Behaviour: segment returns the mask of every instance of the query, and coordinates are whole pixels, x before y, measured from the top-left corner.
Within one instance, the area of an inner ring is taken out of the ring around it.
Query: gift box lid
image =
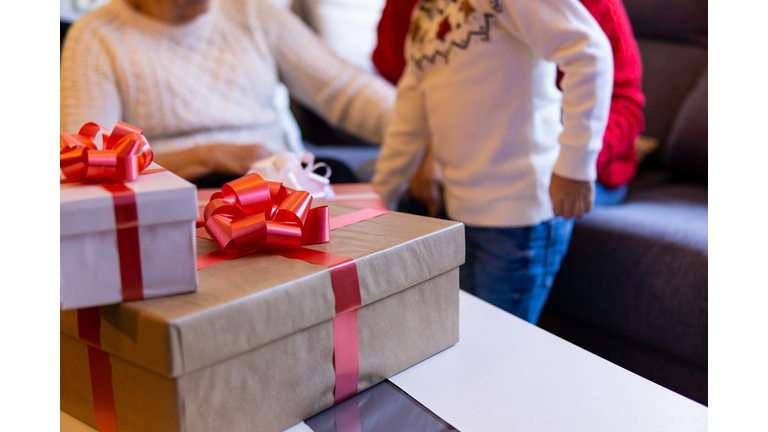
[[[162,171],[140,175],[136,181],[124,184],[135,192],[138,211],[139,225],[145,226],[177,221],[196,219],[198,215],[196,186],[168,171]],[[112,194],[98,184],[78,183],[62,183],[60,187],[60,237],[116,229]],[[146,171],[161,169],[159,165],[152,163]]]
[[[198,292],[100,307],[101,346],[105,351],[164,375],[174,377],[198,370],[239,355],[333,318],[336,314],[334,293],[329,268],[295,259],[259,252],[200,269]],[[355,259],[358,274],[362,307],[456,268],[464,262],[464,229],[462,223],[391,212],[331,231],[331,242],[303,247]],[[77,311],[61,311],[61,333],[78,338]],[[316,202],[315,206],[328,204],[332,218],[360,209],[342,204]],[[198,256],[217,250],[215,242],[198,238]]]

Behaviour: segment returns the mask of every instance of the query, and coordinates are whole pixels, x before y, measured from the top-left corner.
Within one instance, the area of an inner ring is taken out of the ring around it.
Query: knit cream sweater
[[[286,138],[274,101],[275,88],[279,81],[284,82],[294,98],[323,116],[331,123],[373,142],[381,142],[395,97],[394,88],[388,83],[345,62],[320,42],[297,17],[266,0],[213,0],[209,11],[187,24],[175,25],[156,20],[135,10],[124,0],[115,0],[82,18],[71,27],[62,53],[60,91],[60,127],[63,132],[75,133],[86,122],[93,121],[111,129],[119,119],[142,129],[156,152],[161,153],[214,143],[243,144],[262,143],[275,153],[287,150]]]

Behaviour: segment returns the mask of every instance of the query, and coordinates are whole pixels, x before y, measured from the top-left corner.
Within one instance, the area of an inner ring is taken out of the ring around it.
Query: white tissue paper
[[[306,152],[300,160],[293,152],[285,152],[254,162],[251,166],[249,173],[256,173],[268,180],[281,182],[287,187],[308,192],[316,199],[331,201],[336,197],[329,179],[332,170],[324,163],[314,163],[314,154]],[[313,172],[322,167],[326,168],[324,176]],[[302,167],[301,162],[306,163],[306,168]]]

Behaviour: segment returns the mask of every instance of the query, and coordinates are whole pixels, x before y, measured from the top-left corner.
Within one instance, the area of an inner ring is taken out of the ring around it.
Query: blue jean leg
[[[608,206],[617,205],[623,203],[626,198],[628,191],[628,185],[625,185],[610,189],[595,181],[595,206]]]
[[[574,221],[554,218],[535,226],[516,228],[503,228],[465,227],[466,261],[460,268],[460,284],[462,289],[535,325],[547,299],[561,262],[567,250]]]

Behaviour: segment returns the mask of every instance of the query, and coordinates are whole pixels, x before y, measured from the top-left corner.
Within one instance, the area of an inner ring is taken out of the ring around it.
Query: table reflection
[[[409,431],[440,432],[456,431],[456,429],[441,419],[389,381],[386,380],[305,421],[308,426],[315,432],[376,432]]]

